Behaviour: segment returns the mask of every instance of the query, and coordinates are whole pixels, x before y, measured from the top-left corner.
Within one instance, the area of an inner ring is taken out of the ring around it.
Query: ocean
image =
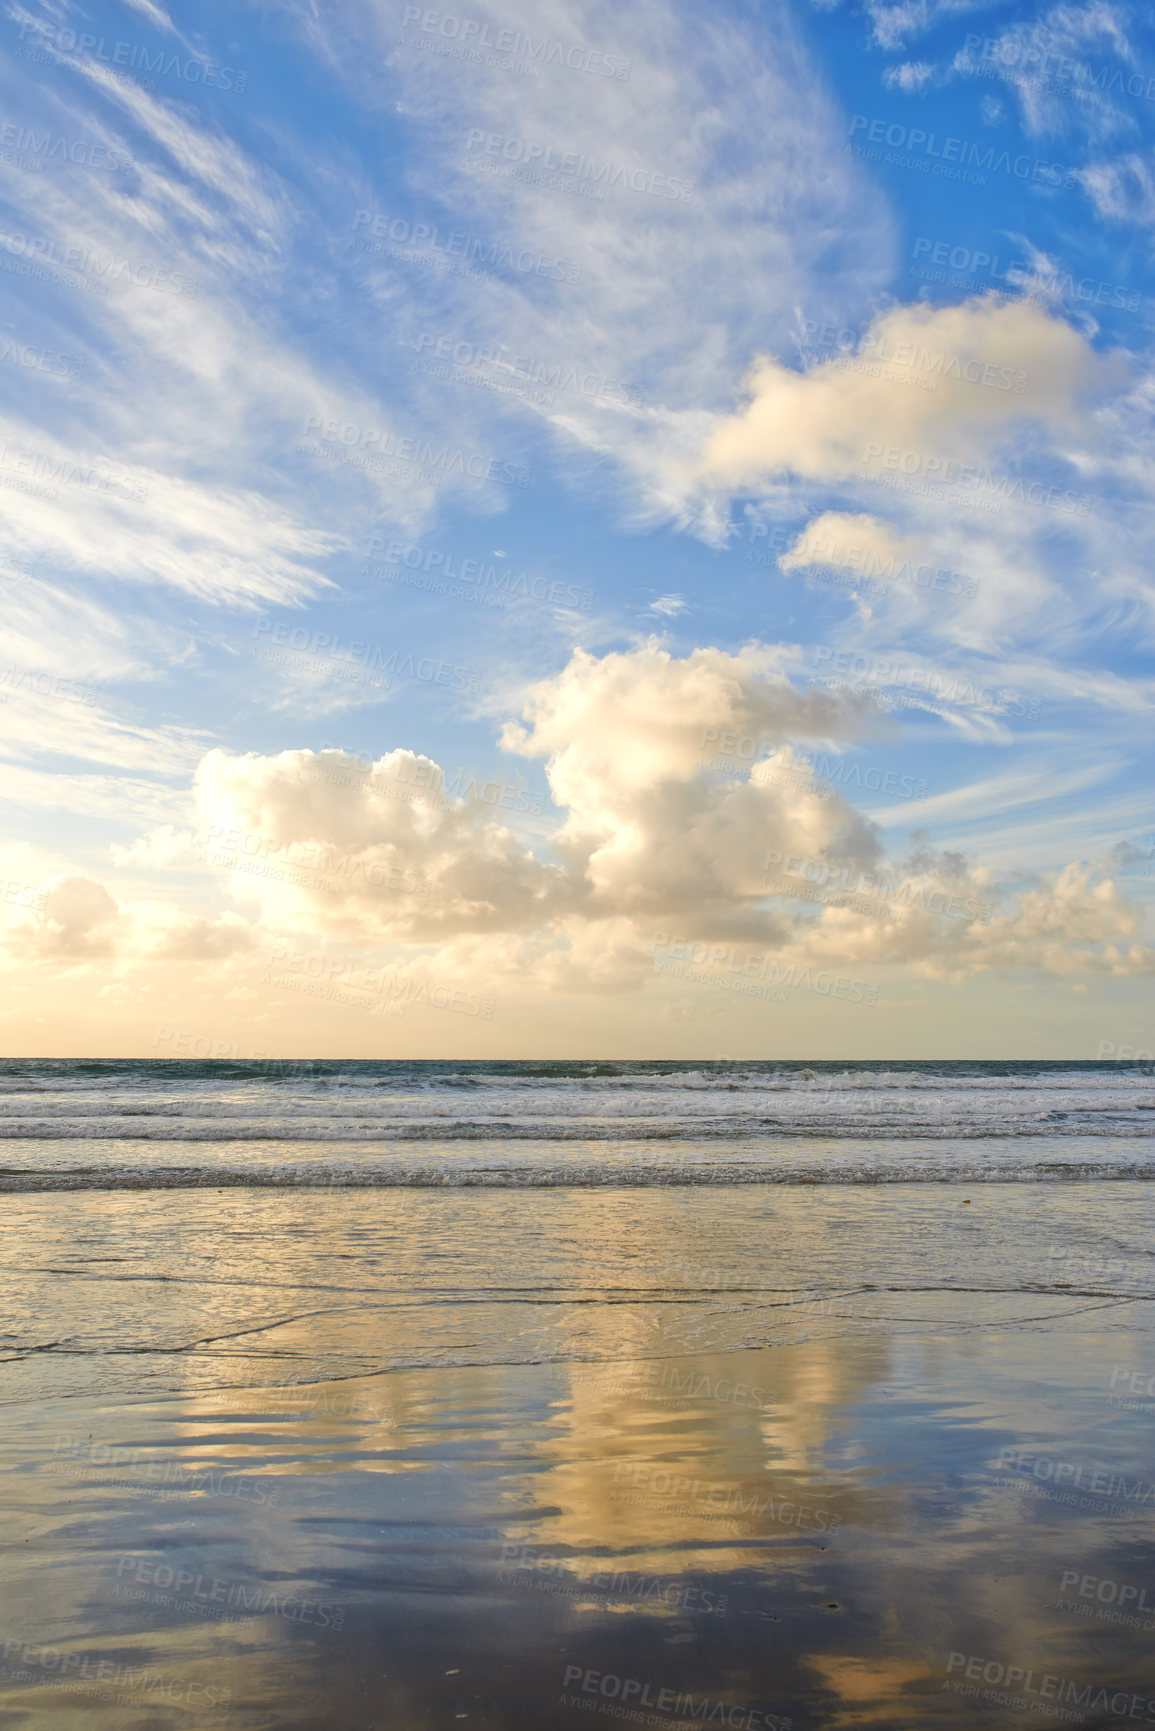
[[[1155,1074],[1151,1065],[1091,1061],[846,1063],[596,1061],[590,1062],[7,1060],[0,1064],[0,1189],[17,1190],[244,1185],[489,1186],[607,1186],[1083,1180],[1150,1176]]]
[[[1155,1716],[1149,1637],[1155,1630],[1155,1201],[1150,1068],[1090,1062],[898,1063],[9,1061],[0,1066],[0,1413],[4,1610],[0,1636],[0,1724],[110,1731],[235,1726],[247,1731],[437,1731],[465,1720],[500,1731],[583,1726],[591,1715],[663,1727],[993,1727],[1045,1718],[1096,1727]]]

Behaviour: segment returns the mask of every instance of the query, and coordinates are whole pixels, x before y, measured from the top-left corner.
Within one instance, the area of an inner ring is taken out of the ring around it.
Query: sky
[[[385,2],[83,6],[58,0],[4,9],[0,130],[0,925],[2,1050],[17,1057],[1126,1057],[1155,1045],[1151,779],[1155,28],[1140,5],[967,5],[966,0],[720,5],[464,2],[460,13]]]

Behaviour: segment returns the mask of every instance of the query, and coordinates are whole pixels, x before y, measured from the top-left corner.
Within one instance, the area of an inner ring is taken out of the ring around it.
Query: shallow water
[[[85,1191],[8,1197],[0,1263],[4,1292],[0,1400],[49,1393],[136,1393],[298,1380],[302,1363],[312,1377],[386,1373],[396,1368],[588,1360],[736,1348],[824,1335],[937,1327],[949,1315],[952,1328],[1086,1313],[1104,1328],[1144,1328],[1147,1296],[1155,1291],[1155,1191],[1145,1183],[1027,1185],[788,1186],[512,1191],[496,1189]]]
[[[4,1595],[0,1727],[377,1731],[386,1727],[580,1728],[590,1713],[625,1724],[826,1727],[1155,1722],[1150,1654],[1155,1625],[1155,1206],[1146,1145],[1117,1115],[1142,1109],[1144,1078],[1084,1080],[1079,1134],[977,1136],[982,1098],[956,1136],[747,1136],[605,1142],[424,1139],[420,1187],[371,1178],[416,1162],[411,1144],[118,1137],[94,1110],[98,1138],[10,1139],[4,1162],[23,1171],[25,1193],[6,1195],[0,1254],[0,1462]],[[96,1078],[66,1079],[78,1101],[155,1106],[172,1074],[121,1085],[98,1065]],[[287,1084],[211,1074],[192,1112],[223,1096]],[[307,1182],[275,1187],[276,1168],[309,1152]],[[1037,1066],[978,1088],[1043,1090]],[[60,1078],[42,1075],[42,1099],[59,1103]],[[910,1080],[859,1086],[903,1096]],[[51,1189],[73,1163],[79,1188]],[[267,1183],[240,1183],[254,1161]]]

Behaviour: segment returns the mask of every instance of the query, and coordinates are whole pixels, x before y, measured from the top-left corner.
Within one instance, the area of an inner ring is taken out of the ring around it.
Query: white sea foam
[[[1155,1079],[1132,1067],[1101,1063],[736,1064],[395,1062],[237,1063],[9,1061],[0,1066],[0,1188],[15,1189],[240,1183],[397,1186],[713,1185],[797,1182],[866,1183],[1144,1177],[1155,1167],[1150,1141]]]

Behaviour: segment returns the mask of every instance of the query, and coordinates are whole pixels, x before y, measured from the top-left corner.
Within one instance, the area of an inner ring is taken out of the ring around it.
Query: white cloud
[[[227,105],[199,112],[180,87],[158,95],[70,75],[44,81],[59,124],[132,150],[132,175],[17,174],[28,236],[197,278],[197,294],[167,293],[117,278],[105,298],[65,289],[89,371],[37,407],[23,372],[0,438],[10,450],[120,478],[117,485],[64,482],[57,498],[8,487],[5,540],[17,559],[46,554],[54,595],[12,618],[11,667],[67,678],[82,634],[91,682],[153,681],[188,655],[188,636],[101,611],[94,584],[157,586],[234,608],[300,603],[325,591],[324,563],[346,560],[370,522],[400,536],[431,518],[452,490],[299,454],[306,415],[518,456],[532,438],[535,479],[619,493],[633,522],[674,521],[723,542],[730,487],[799,505],[799,478],[818,487],[884,471],[872,442],[915,453],[919,461],[1060,458],[1111,492],[1112,508],[1086,527],[1042,510],[991,520],[878,488],[896,521],[825,498],[781,565],[799,571],[814,557],[925,559],[978,577],[978,598],[929,611],[913,591],[860,610],[854,628],[870,653],[945,668],[948,656],[921,652],[937,633],[990,682],[1134,711],[1142,690],[1109,674],[1066,674],[1056,658],[1086,642],[1086,570],[1103,620],[1122,632],[1150,586],[1131,526],[1150,499],[1149,384],[1093,420],[1080,398],[1098,374],[1088,339],[1039,307],[988,299],[953,308],[905,307],[876,315],[864,352],[799,375],[772,359],[759,365],[748,410],[729,414],[751,354],[786,352],[792,315],[850,322],[892,281],[896,231],[884,192],[843,151],[845,123],[784,13],[749,23],[645,0],[635,9],[542,0],[532,32],[630,59],[630,83],[552,66],[533,79],[398,46],[398,17],[354,1],[340,10],[298,6],[301,27],[366,122],[404,107],[409,169],[398,179],[280,126],[267,153],[229,139]],[[127,776],[56,776],[9,767],[3,789],[27,804],[148,825],[152,837],[113,856],[120,870],[212,873],[248,913],[357,943],[455,946],[515,975],[609,991],[642,977],[647,935],[659,921],[783,948],[807,942],[813,918],[766,904],[756,888],[766,847],[869,865],[880,857],[874,828],[841,800],[822,799],[793,753],[797,743],[861,738],[869,710],[837,695],[797,694],[774,671],[801,661],[785,648],[674,658],[652,645],[623,656],[580,656],[527,694],[526,724],[506,732],[509,749],[541,756],[566,818],[555,835],[484,808],[395,797],[434,767],[416,752],[382,749],[372,779],[336,753],[209,754],[198,776],[199,817],[181,792]],[[143,723],[136,709],[21,689],[0,712],[22,760],[57,754],[160,776],[184,775],[216,734]],[[401,213],[580,266],[576,282],[481,268],[482,280],[355,253],[354,209]],[[230,945],[240,925],[187,925],[113,880],[115,912],[92,889],[60,891],[54,945],[144,958],[153,944]],[[610,186],[600,200],[461,167],[472,129],[696,184],[688,202]],[[1086,189],[1110,220],[1148,220],[1155,198],[1139,155],[1086,170]],[[1131,964],[1126,910],[1085,883],[1055,889],[1057,924],[1087,922]],[[989,941],[931,920],[877,937],[884,954],[933,960]],[[874,362],[904,345],[1029,377],[1021,393],[907,359],[905,381]],[[468,381],[408,371],[423,343],[448,341],[507,356],[465,365]],[[876,39],[895,48],[952,7],[874,5]],[[336,707],[328,672],[293,682],[293,709]],[[758,740],[748,777],[707,766],[730,738]],[[235,868],[206,862],[203,836],[211,829],[239,831]],[[1083,38],[1125,51],[1104,8],[1090,7]],[[595,382],[525,394],[525,370]],[[917,60],[892,70],[899,89],[923,88],[931,68]],[[552,665],[528,626],[518,630],[523,665]],[[506,495],[497,487],[471,492],[470,506],[496,513]],[[1042,958],[1043,932],[1026,924],[1013,942]],[[686,605],[672,593],[650,604],[666,620]],[[508,21],[484,0],[469,15],[499,27]],[[320,862],[277,874],[295,848]]]
[[[126,965],[188,961],[220,961],[249,951],[255,941],[250,926],[233,913],[210,919],[191,915],[164,903],[142,901],[120,907],[104,886],[89,877],[62,874],[43,887],[43,907],[13,909],[0,924],[0,944],[13,960],[63,964],[104,964],[112,961]]]
[[[50,83],[34,97],[63,130],[96,138],[131,158],[127,176],[14,174],[18,209],[5,243],[18,261],[50,247],[50,258],[75,261],[56,275],[77,300],[67,346],[84,361],[84,373],[69,387],[68,409],[25,390],[26,412],[0,424],[15,476],[6,493],[6,549],[19,558],[37,555],[58,575],[89,574],[98,547],[100,575],[167,584],[230,605],[298,601],[326,588],[317,563],[360,542],[383,509],[398,526],[416,527],[445,496],[466,491],[479,500],[503,490],[470,474],[414,473],[416,466],[369,460],[374,451],[320,440],[321,457],[304,450],[309,420],[361,428],[377,446],[424,433],[438,443],[438,422],[423,428],[385,386],[394,370],[383,367],[381,390],[365,379],[363,353],[319,355],[309,334],[278,313],[286,280],[303,296],[333,294],[333,268],[315,244],[298,238],[326,221],[332,193],[315,163],[305,170],[324,215],[309,215],[288,182],[188,104],[104,79],[98,62],[78,55],[70,105]],[[365,313],[360,305],[343,322],[352,327]]]
[[[126,0],[127,4],[137,11],[156,27],[174,35],[179,35],[164,7],[154,4],[154,0]]]
[[[908,94],[920,91],[934,78],[934,67],[927,62],[906,62],[886,69],[883,75],[883,82],[889,88],[899,89]]]
[[[544,757],[554,801],[567,812],[546,858],[528,848],[490,802],[447,796],[433,760],[400,749],[384,755],[370,770],[345,753],[207,754],[195,782],[203,860],[235,898],[260,909],[255,927],[234,915],[195,915],[142,897],[120,906],[101,885],[73,876],[53,882],[44,912],[13,908],[4,939],[11,953],[77,962],[114,958],[131,966],[166,957],[249,968],[262,932],[282,928],[401,955],[435,945],[447,969],[515,981],[519,988],[602,992],[635,989],[650,975],[652,945],[664,930],[707,944],[747,945],[810,964],[897,963],[934,978],[1023,969],[1119,977],[1153,971],[1153,952],[1140,940],[1141,911],[1088,866],[1071,866],[1009,898],[988,871],[920,842],[907,860],[886,861],[874,826],[829,788],[821,790],[794,751],[796,742],[828,743],[862,736],[866,712],[859,702],[817,691],[799,692],[774,671],[774,654],[755,645],[738,655],[702,648],[681,659],[651,644],[598,659],[579,651],[563,671],[525,694],[526,724],[506,727],[507,750]],[[187,859],[195,837],[170,826],[118,857],[123,865],[164,867]],[[832,891],[800,912],[810,883]]]
[[[842,967],[901,963],[917,976],[959,981],[984,972],[1036,971],[1063,978],[1086,974],[1101,977],[1131,977],[1155,974],[1155,949],[1137,941],[1143,923],[1143,911],[1121,894],[1112,880],[1077,862],[1020,893],[1011,905],[992,904],[989,884],[959,861],[928,856],[921,871],[918,862],[891,881],[875,913],[831,906],[823,910],[807,934],[806,955]],[[868,904],[875,895],[868,881],[860,897]]]
[[[1080,425],[1079,398],[1096,377],[1096,358],[1082,335],[1029,300],[1008,301],[992,294],[949,307],[903,306],[875,316],[858,358],[832,358],[801,374],[768,357],[757,363],[747,386],[752,398],[746,408],[717,422],[706,443],[701,469],[705,481],[742,488],[786,472],[822,482],[882,473],[888,450],[914,455],[919,473],[944,474],[943,463],[989,457],[1011,430],[1027,421],[1070,432]]]
[[[1032,768],[1017,768],[961,786],[939,795],[930,795],[919,802],[919,822],[946,820],[956,823],[964,819],[990,820],[1006,812],[1022,812],[1024,808],[1062,798],[1076,792],[1084,794],[1112,776],[1120,766],[1104,762],[1058,774],[1051,765],[1037,764]],[[878,822],[910,817],[906,808],[892,807],[875,813]],[[1024,819],[1027,825],[1037,822],[1037,815]]]
[[[617,483],[623,507],[637,522],[674,518],[687,502],[684,469],[701,439],[706,414],[721,406],[767,326],[785,336],[794,303],[840,308],[880,284],[890,268],[894,234],[883,200],[841,152],[841,119],[785,12],[765,15],[755,28],[734,16],[693,15],[659,0],[626,10],[555,0],[534,10],[533,39],[585,46],[629,63],[629,83],[550,65],[525,79],[398,43],[394,19],[348,10],[330,43],[359,99],[374,105],[382,96],[363,71],[383,51],[417,145],[409,192],[418,208],[474,237],[572,262],[578,282],[493,279],[482,296],[468,279],[446,275],[439,282],[441,314],[431,320],[421,273],[362,260],[369,302],[391,352],[414,356],[422,339],[442,338],[511,356],[508,366],[466,364],[476,388],[458,389],[449,410],[467,426],[493,419],[543,420],[551,426],[566,482],[578,489]],[[611,174],[624,169],[658,193],[609,184],[598,198],[567,195],[567,177],[524,172],[501,152],[549,148]],[[538,401],[529,388],[502,395],[485,384],[520,386],[513,356],[524,380],[557,377],[621,382],[640,388],[640,401],[566,385]],[[413,380],[414,398],[441,416],[447,412],[445,377]],[[510,24],[500,7],[483,0],[468,15],[496,32]],[[502,140],[489,174],[462,166],[486,154],[490,137]],[[662,195],[671,182],[695,187],[692,197]],[[383,204],[375,189],[366,185],[357,202]]]
[[[62,811],[84,821],[105,821],[134,826],[143,824],[159,825],[187,814],[188,796],[186,789],[178,790],[153,782],[117,774],[74,774],[57,770],[49,771],[5,764],[0,766],[0,798],[28,813]],[[189,755],[193,760],[202,753],[198,751]]]
[[[752,933],[767,922],[752,910],[765,849],[793,838],[804,848],[874,851],[871,833],[842,801],[823,799],[795,767],[791,748],[798,742],[825,743],[858,736],[869,730],[868,707],[859,700],[796,691],[756,646],[736,656],[702,648],[679,660],[653,643],[635,651],[596,658],[579,651],[562,673],[527,695],[528,728],[510,724],[503,737],[507,749],[545,757],[553,801],[569,812],[555,845],[574,876],[580,873],[599,912],[655,918],[692,914],[704,927],[740,925]],[[752,766],[749,780],[720,779],[710,765],[736,750],[743,741]]]
[[[928,28],[934,9],[924,0],[897,0],[893,3],[885,3],[881,0],[871,0],[868,9],[872,20],[874,39],[880,47],[889,50],[901,49],[910,36],[919,34]]]
[[[1080,171],[1080,178],[1098,213],[1111,221],[1125,222],[1146,228],[1155,227],[1155,179],[1148,156],[1138,153],[1128,153],[1114,160],[1096,163]]]
[[[926,545],[918,537],[904,538],[890,525],[869,514],[851,514],[831,511],[814,518],[778,562],[782,568],[788,570],[819,564],[853,567],[867,575],[923,559]]]
[[[196,862],[214,870],[234,897],[259,906],[265,924],[297,926],[356,939],[424,944],[510,933],[567,935],[562,946],[589,954],[588,926],[627,918],[646,926],[682,912],[707,929],[774,934],[782,922],[757,910],[762,856],[776,842],[871,857],[876,848],[870,828],[842,800],[822,797],[792,752],[793,741],[827,742],[861,733],[865,704],[820,693],[798,694],[757,649],[736,656],[701,649],[680,662],[656,645],[599,660],[579,651],[561,674],[532,688],[525,699],[529,726],[506,729],[507,749],[545,757],[553,799],[568,808],[567,821],[551,839],[557,863],[537,856],[485,799],[446,792],[438,766],[419,754],[395,749],[369,766],[343,752],[286,751],[271,757],[209,752],[196,774],[197,833],[168,826],[115,855],[121,866],[162,868]],[[750,778],[735,782],[717,765],[731,735],[753,756]],[[519,808],[512,788],[500,807]]]
[[[208,838],[208,860],[224,873],[235,896],[260,903],[266,921],[285,924],[305,916],[318,930],[427,943],[460,932],[502,931],[540,924],[559,908],[564,877],[558,868],[540,863],[482,801],[470,804],[441,792],[442,777],[430,759],[399,749],[385,754],[369,769],[345,752],[289,751],[270,757],[209,752],[196,773],[196,794],[202,834]]]
[[[14,584],[6,593],[0,632],[0,664],[37,668],[94,683],[155,678],[158,662],[170,666],[188,657],[193,644],[187,631],[109,607],[90,595],[69,594],[61,585],[39,579]]]
[[[991,38],[984,31],[981,54],[969,45],[956,54],[953,67],[960,73],[1003,80],[1006,89],[1018,97],[1025,129],[1032,135],[1066,133],[1072,122],[1083,127],[1094,140],[1137,130],[1136,96],[1142,97],[1147,76],[1138,74],[1138,89],[1126,90],[1138,59],[1128,37],[1128,14],[1104,0],[1093,0],[1084,6],[1058,5],[1039,17],[1014,23]]]
[[[186,773],[203,751],[208,737],[195,729],[143,723],[136,708],[117,704],[107,687],[123,681],[148,683],[189,657],[192,645],[186,631],[164,627],[150,619],[114,611],[89,595],[73,596],[59,584],[34,579],[11,587],[0,632],[0,704],[4,718],[3,756],[26,764],[53,754],[157,773]]]

